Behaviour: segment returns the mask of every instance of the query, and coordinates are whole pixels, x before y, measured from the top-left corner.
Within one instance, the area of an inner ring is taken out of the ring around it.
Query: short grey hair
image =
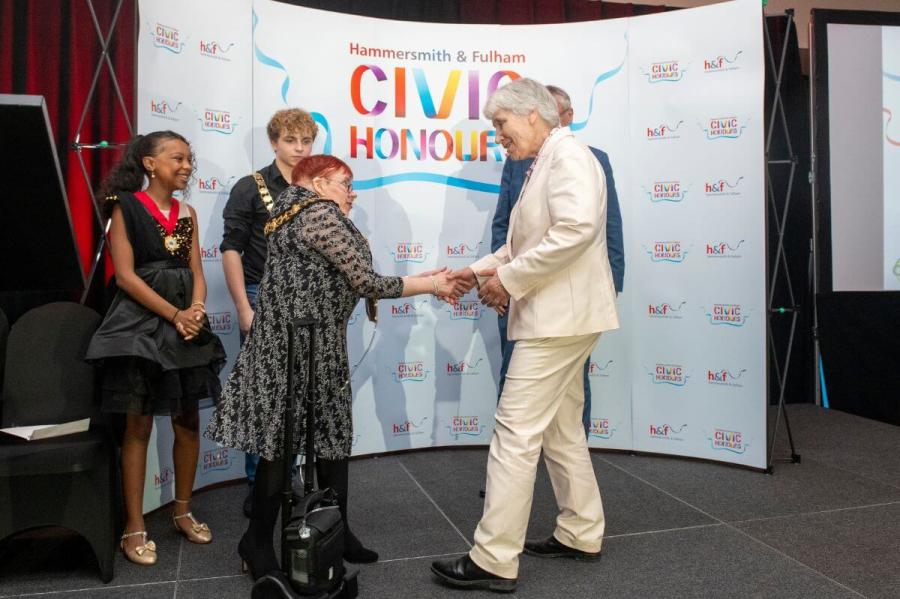
[[[559,126],[559,116],[556,101],[544,85],[534,80],[527,78],[521,78],[506,84],[495,91],[489,98],[484,106],[483,115],[491,121],[498,110],[507,110],[518,115],[528,115],[533,109],[551,127]]]
[[[565,112],[571,108],[571,99],[568,93],[560,87],[553,85],[547,85],[546,87],[553,97],[559,101],[560,112]]]

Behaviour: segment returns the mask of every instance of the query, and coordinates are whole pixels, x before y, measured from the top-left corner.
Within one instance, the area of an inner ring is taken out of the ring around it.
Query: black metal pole
[[[307,360],[308,366],[307,386],[305,398],[306,404],[306,451],[304,469],[304,493],[308,495],[313,492],[315,486],[315,424],[316,420],[315,407],[315,391],[316,385],[315,366],[316,362],[315,358],[316,334],[315,330],[316,320],[303,321],[309,326],[309,344]]]
[[[290,519],[292,511],[292,494],[291,475],[292,465],[295,459],[293,451],[293,421],[294,387],[294,360],[296,333],[296,322],[289,322],[287,329],[287,379],[286,383],[287,391],[284,404],[283,423],[283,454],[282,517],[282,522],[287,523]],[[286,568],[290,561],[290,557],[286,543],[281,542],[281,565]]]

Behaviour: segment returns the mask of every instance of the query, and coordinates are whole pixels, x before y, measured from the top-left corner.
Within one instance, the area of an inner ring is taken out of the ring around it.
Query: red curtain
[[[121,152],[110,150],[83,150],[83,155],[91,182],[86,182],[72,146],[101,53],[101,44],[86,0],[0,0],[0,74],[0,93],[44,95],[46,101],[64,177],[81,260],[85,272],[90,268],[98,237],[92,206],[92,192],[102,176],[119,157]],[[127,122],[118,104],[108,69],[103,65],[93,99],[88,107],[81,133],[81,143],[126,141],[129,136]],[[135,3],[131,0],[124,1],[110,46],[110,55],[129,116],[133,117]],[[92,0],[101,30],[105,36],[112,21],[117,0]]]

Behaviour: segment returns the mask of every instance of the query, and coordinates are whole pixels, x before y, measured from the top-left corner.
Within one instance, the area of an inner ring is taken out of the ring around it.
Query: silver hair
[[[559,101],[559,107],[561,112],[565,112],[571,108],[571,99],[568,93],[560,87],[553,85],[547,85],[546,87],[553,97]]]
[[[545,86],[534,80],[527,78],[522,78],[513,81],[497,89],[489,98],[484,106],[483,115],[491,121],[498,110],[507,110],[518,115],[528,115],[533,109],[551,127],[559,126],[559,116],[556,101]]]

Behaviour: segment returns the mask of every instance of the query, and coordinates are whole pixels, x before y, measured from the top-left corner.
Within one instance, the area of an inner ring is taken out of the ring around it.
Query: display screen
[[[837,24],[828,23],[828,93],[832,270],[833,290],[840,291],[900,290],[900,27]]]

